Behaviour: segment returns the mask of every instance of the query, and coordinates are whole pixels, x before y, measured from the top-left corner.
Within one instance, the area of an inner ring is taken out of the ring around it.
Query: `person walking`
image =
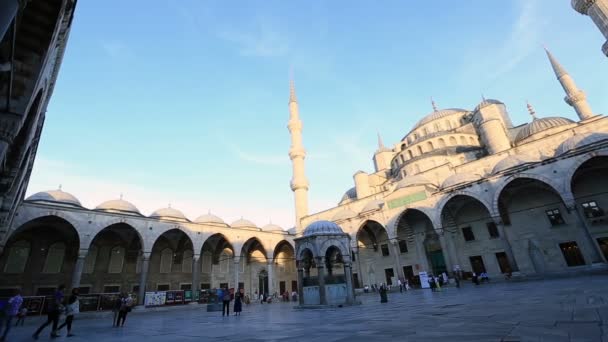
[[[229,291],[227,287],[223,289],[223,295],[222,299],[223,305],[222,312],[222,316],[227,315],[225,316],[229,316],[229,309],[231,298],[230,292]]]
[[[24,322],[28,312],[28,310],[24,305],[20,310],[18,315],[17,316],[17,320],[15,324],[15,326],[19,326],[19,325],[23,326],[24,324]]]
[[[122,293],[120,294],[119,294],[117,298],[114,302],[112,309],[113,315],[113,327],[117,327],[119,326],[118,322],[119,314],[120,309],[122,305],[122,301],[123,297]]]
[[[59,331],[65,326],[67,326],[67,337],[71,337],[75,335],[72,332],[72,323],[75,315],[79,313],[79,302],[78,298],[79,292],[79,288],[74,288],[71,293],[66,306],[66,316],[65,321],[56,329]]]
[[[15,292],[14,296],[10,298],[6,304],[3,316],[3,321],[1,321],[4,325],[4,331],[1,337],[0,336],[0,341],[5,341],[7,335],[10,330],[12,323],[13,318],[17,316],[19,313],[20,308],[23,302],[23,299],[20,294],[20,290],[18,288]],[[0,329],[2,329],[2,325],[0,323]]]
[[[39,335],[42,330],[52,323],[51,338],[55,338],[61,336],[57,334],[57,329],[60,315],[64,308],[63,306],[65,285],[61,284],[58,288],[53,297],[49,302],[47,314],[47,321],[40,326],[32,336],[36,341],[39,337]]]
[[[244,295],[244,289],[240,289],[235,295],[234,301],[235,299],[233,310],[235,314],[235,316],[240,316],[240,314],[242,310],[242,299]]]
[[[133,303],[133,302],[132,298],[130,294],[126,294],[122,296],[121,305],[118,314],[118,316],[116,324],[121,327],[124,326],[125,321],[128,313],[131,311],[131,307]]]

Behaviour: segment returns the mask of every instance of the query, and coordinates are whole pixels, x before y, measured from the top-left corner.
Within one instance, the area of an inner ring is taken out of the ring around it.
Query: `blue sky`
[[[587,93],[593,110],[608,113],[608,61],[600,51],[604,39],[589,18],[574,12],[567,0],[458,1],[448,0],[426,1],[200,1],[116,1],[79,1],[60,75],[50,104],[28,194],[59,187],[74,194],[89,208],[121,194],[147,214],[170,203],[192,219],[210,210],[229,222],[244,216],[261,226],[271,221],[286,227],[293,226],[293,198],[289,186],[291,168],[288,156],[288,78],[293,69],[304,128],[311,212],[332,207],[353,183],[352,176],[357,170],[373,171],[372,155],[376,147],[376,132],[380,132],[387,146],[398,142],[416,121],[431,111],[431,96],[440,108],[474,108],[483,95],[505,102],[515,124],[529,121],[525,103],[529,99],[540,116],[557,115],[575,119],[575,112],[562,101],[564,96],[541,47],[545,43]]]

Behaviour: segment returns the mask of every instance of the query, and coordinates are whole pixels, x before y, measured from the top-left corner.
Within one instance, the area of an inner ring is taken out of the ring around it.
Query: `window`
[[[172,262],[173,256],[173,252],[171,249],[167,248],[162,250],[161,254],[160,267],[160,273],[170,273],[171,271]]]
[[[103,292],[106,293],[116,293],[120,292],[120,286],[118,285],[104,285]]]
[[[465,241],[471,241],[475,240],[474,234],[472,230],[472,227],[465,227],[461,229],[463,230],[462,231]]]
[[[429,151],[429,152],[433,150],[434,148],[434,147],[433,143],[429,141],[428,143],[427,141],[427,151]]]
[[[65,253],[65,245],[62,243],[56,243],[50,246],[46,257],[42,273],[60,273],[63,264]]]
[[[576,242],[574,241],[564,243],[560,243],[559,246],[565,259],[567,264],[569,267],[585,265],[585,261],[583,256]]]
[[[157,291],[169,291],[170,289],[170,285],[168,284],[157,284]]]
[[[211,289],[211,284],[207,283],[201,283],[201,285],[200,285],[202,290],[207,290]]]
[[[465,137],[464,136],[460,136],[460,143],[463,145],[467,145],[467,142]]]
[[[495,253],[496,258],[501,271],[501,273],[511,273],[511,269],[509,261],[505,252],[497,252],[499,253]]]
[[[499,238],[499,232],[497,228],[497,225],[493,222],[489,222],[487,223],[486,223],[488,231],[490,238]]]
[[[582,203],[582,207],[585,215],[588,218],[594,218],[604,216],[604,214],[603,210],[599,207],[595,201],[590,201],[588,202]]]
[[[191,273],[192,271],[193,257],[193,251],[191,250],[187,250],[183,252],[182,265],[182,272],[185,273]]]
[[[446,144],[444,139],[442,138],[441,137],[438,141],[440,149],[441,148],[447,147],[446,146]]]
[[[124,259],[125,253],[125,249],[122,247],[115,247],[111,249],[110,260],[108,269],[108,273],[114,274],[118,273],[122,273]]]
[[[404,144],[401,145],[401,150],[405,150],[406,146],[405,142]]]
[[[546,214],[552,226],[564,224],[565,223],[559,210],[560,209],[549,209],[551,210],[546,210]]]
[[[392,285],[392,278],[394,278],[394,270],[391,268],[387,268],[389,269],[385,269],[386,283],[388,285]]]
[[[475,145],[476,143],[475,139],[473,137],[469,137],[469,141],[471,145]]]
[[[388,244],[382,244],[381,247],[382,256],[389,256],[389,251]]]
[[[354,263],[356,260],[356,255],[353,250],[352,252],[351,250],[351,258]]]
[[[97,247],[94,245],[90,247],[86,257],[85,260],[83,272],[85,274],[90,274],[94,272],[96,259],[98,251]]]
[[[413,158],[413,154],[411,150],[409,150],[407,151],[409,159],[412,159]]]
[[[14,243],[10,248],[8,257],[4,267],[4,273],[23,273],[25,269],[29,255],[30,249],[30,244],[26,241],[21,240]]]
[[[192,288],[192,284],[180,284],[180,290],[191,290]]]
[[[477,274],[483,273],[486,272],[485,266],[483,262],[483,260],[481,256],[471,256],[469,257],[470,261],[472,270]]]
[[[400,253],[406,253],[408,252],[407,241],[405,240],[399,240],[398,244],[399,246]]]
[[[425,127],[423,130],[425,136],[429,134],[428,128]]]
[[[439,123],[435,123],[434,126],[435,131],[437,132],[441,130],[440,124]]]
[[[456,145],[457,145],[457,141],[455,137],[453,137],[453,136],[449,138],[449,145],[453,146]]]
[[[417,149],[418,155],[422,155],[423,153],[422,147],[419,145],[418,144]]]

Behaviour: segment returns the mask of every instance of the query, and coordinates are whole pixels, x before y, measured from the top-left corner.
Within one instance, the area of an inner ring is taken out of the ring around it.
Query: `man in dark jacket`
[[[51,334],[51,338],[55,338],[61,336],[57,334],[58,323],[60,315],[63,309],[64,293],[65,287],[62,283],[58,288],[51,299],[49,300],[47,316],[47,321],[40,326],[34,334],[33,337],[34,339],[38,339],[40,332],[50,324],[53,323]]]

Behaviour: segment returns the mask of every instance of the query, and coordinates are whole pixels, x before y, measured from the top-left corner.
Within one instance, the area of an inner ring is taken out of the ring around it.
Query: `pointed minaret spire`
[[[586,99],[586,94],[577,87],[573,79],[546,47],[545,50],[555,74],[566,94],[565,99],[566,103],[573,107],[581,120],[585,120],[594,116],[593,112],[590,107]]]
[[[435,112],[439,111],[438,110],[435,102],[433,98],[434,97],[431,97],[431,101],[434,113]]]
[[[379,150],[384,148],[384,145],[381,137],[379,132],[377,133],[378,141],[378,148]]]
[[[290,81],[290,91],[289,110],[290,116],[288,124],[288,129],[291,135],[291,146],[289,150],[289,156],[292,162],[293,172],[291,183],[291,188],[294,193],[295,203],[296,235],[301,235],[303,227],[301,225],[301,219],[308,215],[308,199],[307,195],[308,189],[308,182],[305,175],[305,166],[304,161],[306,154],[302,140],[302,123],[299,116],[299,110],[295,92],[295,86],[292,78]]]
[[[58,190],[61,191],[62,191],[62,184],[59,184]]]
[[[533,120],[537,120],[536,114],[534,109],[531,104],[527,101],[527,108],[530,115],[532,116]]]

